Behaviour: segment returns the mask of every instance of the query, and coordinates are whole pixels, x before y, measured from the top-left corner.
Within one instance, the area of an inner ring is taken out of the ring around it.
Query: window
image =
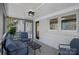
[[[76,15],[68,15],[70,16],[66,16],[62,17],[63,19],[61,22],[61,29],[64,30],[76,30]]]
[[[53,19],[50,19],[50,29],[53,30],[57,29],[57,26],[58,22],[57,18]]]
[[[25,24],[25,30],[28,34],[28,38],[33,38],[32,33],[33,33],[32,30],[33,30],[32,27],[32,22],[30,21],[26,21]]]

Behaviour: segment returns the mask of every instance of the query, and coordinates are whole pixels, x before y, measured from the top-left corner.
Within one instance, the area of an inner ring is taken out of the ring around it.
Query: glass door
[[[32,22],[28,21],[26,21],[25,24],[25,32],[29,33],[28,34],[28,38],[33,38],[32,34],[33,32]]]

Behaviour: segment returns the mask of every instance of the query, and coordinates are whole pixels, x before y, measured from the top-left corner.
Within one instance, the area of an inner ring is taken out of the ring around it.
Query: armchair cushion
[[[28,42],[29,41],[28,34],[27,32],[21,32],[20,37],[21,37],[21,41],[24,42]]]
[[[27,47],[20,49],[18,49],[16,54],[19,55],[27,55],[28,54]]]
[[[8,51],[12,51],[16,49],[16,46],[13,40],[11,39],[7,39],[6,42],[5,46]]]
[[[26,32],[21,32],[21,37],[24,38],[28,38],[28,33]]]
[[[71,48],[75,48],[77,51],[77,55],[79,55],[79,38],[73,38],[73,39],[70,44]]]
[[[23,47],[25,48],[19,48],[15,50],[9,52],[10,55],[27,55],[28,54],[27,47]]]
[[[75,55],[76,54],[76,50],[74,49],[69,49],[65,48],[61,48],[59,49],[60,55]]]
[[[26,45],[22,42],[18,40],[16,40],[15,43],[17,47],[18,48],[22,48],[27,47],[27,43]]]

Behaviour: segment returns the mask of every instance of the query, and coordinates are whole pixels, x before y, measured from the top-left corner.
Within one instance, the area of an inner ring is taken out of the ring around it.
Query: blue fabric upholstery
[[[31,39],[28,39],[28,33],[26,32],[21,32],[20,37],[21,37],[21,41],[23,42],[27,42]]]
[[[16,49],[16,46],[13,40],[11,39],[7,39],[6,42],[5,47],[7,50],[12,51]]]
[[[6,38],[5,41],[5,48],[3,49],[5,49],[7,54],[12,55],[27,55],[28,54],[28,50],[27,45],[26,45],[22,42],[18,40],[16,41],[14,41],[14,40],[10,38]]]
[[[19,38],[21,34],[21,32],[16,32],[14,36],[15,38]]]
[[[21,37],[24,38],[28,38],[28,33],[26,32],[21,32]]]
[[[79,38],[74,38],[71,42],[70,44],[71,48],[75,48],[79,49]]]
[[[68,48],[60,47],[62,45],[66,46],[66,44],[60,44],[59,46],[59,54],[62,55],[73,55],[78,54],[79,56],[79,38],[75,38],[71,40],[73,41],[70,42],[70,48]],[[68,44],[67,45],[68,47]]]
[[[79,54],[79,38],[75,38],[71,41],[70,46],[70,47],[74,49],[74,47],[77,51],[78,56]]]

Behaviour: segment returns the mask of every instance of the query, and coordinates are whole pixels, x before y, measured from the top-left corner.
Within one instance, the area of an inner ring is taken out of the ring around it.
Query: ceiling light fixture
[[[28,14],[28,16],[34,16],[35,12],[31,11],[29,11]]]

